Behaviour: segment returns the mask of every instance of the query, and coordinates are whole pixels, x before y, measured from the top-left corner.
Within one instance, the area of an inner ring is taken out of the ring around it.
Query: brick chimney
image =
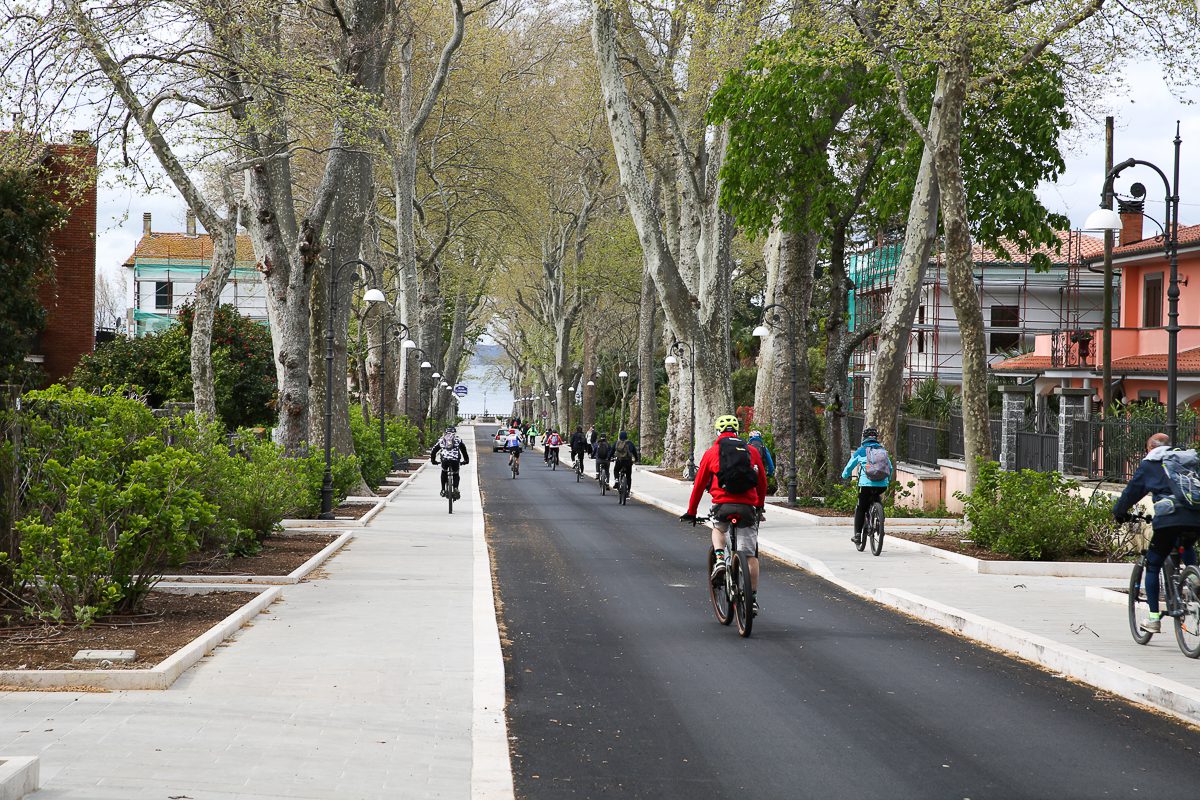
[[[191,236],[196,236],[196,215],[190,208],[186,212],[186,233]]]
[[[143,215],[143,235],[147,236],[151,235],[151,213],[146,211]]]
[[[1143,241],[1143,224],[1144,200],[1138,199],[1136,200],[1118,200],[1118,209],[1122,224],[1122,228],[1120,232],[1120,245],[1123,246]]]

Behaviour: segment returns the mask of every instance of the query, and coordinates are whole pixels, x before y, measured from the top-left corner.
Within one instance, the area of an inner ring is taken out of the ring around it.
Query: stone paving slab
[[[845,527],[806,523],[769,509],[760,530],[760,547],[767,553],[801,565],[859,594],[888,602],[890,596],[905,598],[890,605],[952,628],[942,610],[958,611],[1055,645],[1060,652],[1069,649],[1087,655],[1078,659],[1081,680],[1102,660],[1115,673],[1136,673],[1137,692],[1124,695],[1200,722],[1200,682],[1200,663],[1182,656],[1168,626],[1146,646],[1136,645],[1129,634],[1125,606],[1089,597],[1088,588],[1122,586],[1125,581],[1108,577],[1072,577],[978,574],[966,566],[916,550],[899,547],[886,538],[881,556],[856,552]],[[686,509],[691,487],[639,468],[633,482],[633,496],[679,514]],[[1164,704],[1161,693],[1168,690],[1180,695],[1177,705]],[[1067,671],[1067,666],[1057,657],[1042,662],[1051,669]],[[910,597],[928,601],[926,615]],[[700,509],[703,514],[709,503],[707,496]],[[763,598],[769,615],[769,598]]]
[[[193,800],[464,798],[471,796],[477,720],[476,636],[496,636],[495,662],[481,665],[502,680],[495,616],[482,615],[483,631],[477,631],[477,594],[492,602],[491,585],[476,586],[480,506],[474,467],[462,470],[463,499],[450,517],[438,492],[438,470],[424,469],[404,490],[404,503],[385,508],[326,569],[326,579],[284,588],[285,597],[238,637],[186,672],[168,692],[50,693],[0,692],[0,753],[41,756],[41,800],[136,800],[185,795]],[[503,765],[488,764],[502,790],[490,796],[512,797],[506,750]]]

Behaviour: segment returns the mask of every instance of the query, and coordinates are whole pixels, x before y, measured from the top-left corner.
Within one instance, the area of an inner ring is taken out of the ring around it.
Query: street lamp
[[[380,401],[378,415],[379,415],[380,439],[385,458],[387,457],[386,422],[386,393],[387,339],[386,335],[387,325],[385,312],[381,311],[380,318],[380,345],[382,349],[380,359]],[[401,340],[402,352],[402,359],[404,350],[417,345],[409,338],[409,327],[402,322],[396,322],[391,324],[397,340]]]
[[[789,343],[791,405],[790,442],[790,467],[788,479],[788,501],[790,506],[795,506],[797,501],[797,483],[796,479],[797,467],[796,445],[797,441],[797,383],[795,318],[793,312],[784,305],[773,303],[763,309],[765,324],[758,325],[752,332],[754,336],[764,338],[770,335],[768,325],[777,325],[786,317]],[[771,311],[776,312],[768,316]]]
[[[680,364],[680,358],[687,354],[690,377],[691,398],[690,409],[690,434],[688,459],[685,469],[685,477],[689,480],[694,479],[697,469],[694,462],[695,444],[695,368],[694,348],[691,343],[675,340],[668,350],[668,354],[664,361],[665,366],[674,366]]]
[[[329,302],[327,312],[326,343],[326,367],[324,445],[325,466],[322,489],[322,504],[319,518],[326,520],[333,519],[333,486],[331,445],[332,431],[332,416],[334,324],[339,276],[348,266],[361,267],[370,277],[370,283],[378,283],[376,273],[368,263],[360,259],[353,259],[330,267]],[[382,292],[375,288],[370,288],[362,295],[365,303],[381,303],[387,301]],[[355,283],[358,279],[357,273],[350,282]]]
[[[1177,355],[1179,326],[1178,319],[1179,286],[1178,269],[1178,244],[1180,152],[1181,146],[1180,128],[1178,120],[1174,143],[1173,182],[1157,165],[1145,160],[1130,158],[1114,166],[1106,176],[1102,193],[1102,207],[1091,213],[1084,224],[1085,229],[1119,231],[1122,226],[1119,214],[1104,205],[1111,205],[1116,178],[1129,167],[1141,165],[1152,169],[1162,179],[1165,189],[1164,252],[1169,261],[1168,316],[1167,397],[1167,433],[1173,445],[1177,444],[1178,425],[1177,418]],[[1135,196],[1139,188],[1144,195],[1144,188],[1135,183],[1133,188]]]

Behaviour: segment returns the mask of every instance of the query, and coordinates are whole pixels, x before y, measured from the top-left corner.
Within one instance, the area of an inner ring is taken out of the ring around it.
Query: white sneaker
[[[1157,618],[1153,617],[1149,617],[1138,626],[1145,632],[1152,633],[1161,633],[1161,616]]]

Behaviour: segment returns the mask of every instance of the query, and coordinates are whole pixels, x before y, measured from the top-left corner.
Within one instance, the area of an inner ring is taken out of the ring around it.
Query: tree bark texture
[[[644,274],[640,301],[638,339],[638,396],[639,408],[638,413],[639,447],[646,454],[658,453],[661,443],[661,437],[658,430],[658,417],[657,394],[655,390],[655,378],[657,373],[656,338],[657,297],[653,281],[648,274]]]
[[[903,399],[904,389],[904,370],[912,325],[919,305],[921,290],[933,241],[937,231],[939,194],[934,164],[934,153],[927,143],[923,153],[909,210],[902,254],[896,269],[890,294],[878,335],[867,404],[867,423],[878,428],[883,443],[895,452],[898,415]],[[929,125],[932,141],[936,141],[941,124],[940,111],[946,88],[946,76],[939,71]]]

